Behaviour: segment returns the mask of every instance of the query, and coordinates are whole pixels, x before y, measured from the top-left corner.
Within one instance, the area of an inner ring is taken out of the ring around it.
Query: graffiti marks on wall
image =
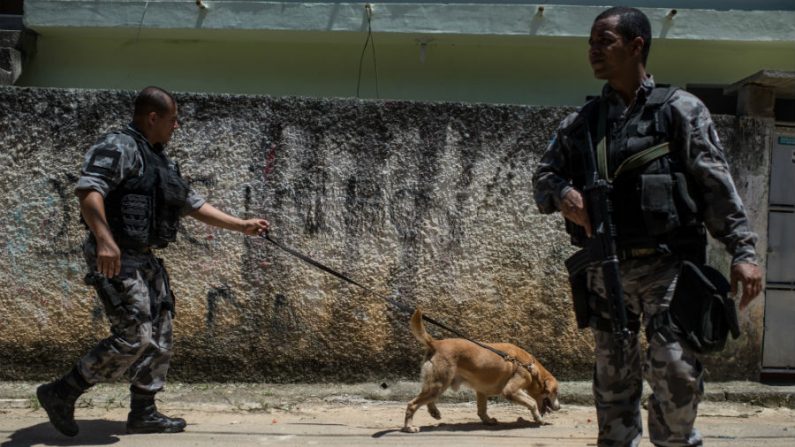
[[[232,290],[227,284],[224,283],[218,286],[211,287],[207,294],[207,308],[206,325],[208,330],[214,327],[218,311],[221,304],[225,302],[239,309],[239,305]]]
[[[286,295],[281,293],[277,293],[274,298],[273,305],[273,311],[270,326],[271,333],[274,334],[284,335],[295,331],[299,325],[292,304]]]

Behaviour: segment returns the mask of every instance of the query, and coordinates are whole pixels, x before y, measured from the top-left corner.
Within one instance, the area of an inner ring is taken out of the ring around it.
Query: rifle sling
[[[609,181],[609,172],[607,154],[607,141],[606,137],[607,119],[607,102],[603,97],[600,101],[599,110],[596,141],[598,142],[596,147],[597,157],[597,169],[599,177]]]
[[[617,178],[622,172],[629,171],[641,167],[658,158],[670,153],[670,147],[668,142],[664,142],[646,149],[629,157],[622,162],[616,170],[613,176],[613,179]]]

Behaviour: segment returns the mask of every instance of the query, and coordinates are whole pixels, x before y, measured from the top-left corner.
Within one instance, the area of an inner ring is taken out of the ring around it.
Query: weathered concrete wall
[[[774,119],[740,118],[729,116],[714,116],[720,138],[726,150],[733,178],[746,207],[753,228],[759,236],[756,246],[764,268],[767,252],[768,200],[771,148],[773,140]],[[764,331],[764,297],[759,297],[739,317],[743,333],[740,338],[729,343],[725,351],[718,355],[708,356],[706,363],[708,373],[716,377],[745,378],[757,379],[761,370],[762,342]],[[708,252],[708,263],[719,268],[728,276],[730,259],[721,245],[712,240]]]
[[[560,217],[538,215],[532,200],[531,174],[553,129],[568,110],[557,108],[202,95],[180,94],[181,126],[168,149],[195,187],[221,209],[244,216],[265,215],[273,224],[271,236],[351,276],[381,293],[424,308],[428,314],[483,340],[510,341],[527,348],[560,378],[589,378],[592,353],[590,334],[575,329],[562,260],[571,252]],[[218,230],[188,219],[176,244],[163,251],[177,296],[176,351],[171,377],[188,380],[315,381],[416,377],[422,352],[407,329],[407,316],[394,311],[378,296],[371,296],[305,264],[264,241]],[[83,234],[73,189],[84,151],[103,132],[127,122],[131,108],[132,92],[5,88],[0,90],[0,168],[0,215],[3,255],[0,259],[0,379],[43,378],[62,372],[96,341],[108,333],[100,303],[81,281],[85,270],[79,249]],[[757,212],[756,227],[763,230],[768,158],[764,134],[766,123],[719,119],[731,157],[743,160],[734,167],[740,188]],[[734,368],[720,368],[726,356],[708,360],[722,378],[755,378],[760,358],[761,305],[744,321],[750,334],[731,346]]]

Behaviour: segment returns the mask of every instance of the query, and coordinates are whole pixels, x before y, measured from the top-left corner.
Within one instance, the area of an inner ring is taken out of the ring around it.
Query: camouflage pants
[[[132,385],[144,391],[156,392],[163,388],[172,355],[172,299],[165,270],[160,262],[152,254],[122,250],[121,273],[110,281],[104,278],[95,287],[111,325],[111,335],[99,343],[78,361],[78,370],[89,384],[113,380],[126,373]],[[96,270],[94,241],[89,240],[83,248],[90,272]]]
[[[613,341],[610,333],[596,328],[596,318],[592,318],[591,325],[595,341],[595,366],[593,387],[599,428],[598,446],[639,446],[642,433],[640,406],[644,378],[649,382],[652,392],[648,405],[648,423],[650,440],[656,446],[689,446],[702,445],[701,435],[694,427],[698,405],[703,394],[703,368],[696,356],[675,340],[666,340],[659,332],[649,340],[645,361],[642,362],[638,334],[634,333],[628,347],[623,353],[623,360],[617,355],[619,350]],[[622,261],[621,273],[629,319],[637,321],[641,315],[645,326],[653,315],[668,307],[672,298],[681,263],[672,256],[657,256],[649,258]],[[604,318],[608,318],[605,290],[599,267],[591,267],[588,273],[589,288],[594,295],[592,307]]]

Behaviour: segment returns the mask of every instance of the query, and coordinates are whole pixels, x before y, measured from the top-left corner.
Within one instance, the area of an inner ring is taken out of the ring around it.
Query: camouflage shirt
[[[106,197],[108,193],[116,188],[126,179],[139,175],[143,167],[143,159],[134,138],[124,133],[111,132],[105,135],[87,151],[81,171],[81,175],[76,186],[76,190],[94,190]],[[207,200],[190,188],[186,202],[181,212],[182,216],[199,209]],[[127,129],[140,134],[131,123]],[[150,150],[155,150],[151,145]]]
[[[698,98],[682,90],[677,90],[668,101],[666,106],[670,108],[672,121],[670,132],[673,151],[678,151],[675,155],[681,160],[690,179],[698,183],[696,191],[700,191],[704,224],[712,236],[722,242],[733,257],[733,263],[743,262],[758,263],[755,250],[757,235],[751,231],[746,213],[731,176],[725,156],[708,109]],[[534,198],[540,212],[546,214],[559,210],[562,197],[572,188],[572,167],[558,137],[559,132],[571,125],[578,116],[579,111],[571,114],[561,122],[538,165],[533,178]],[[643,103],[656,85],[650,75],[639,88],[634,102],[627,106],[619,94],[607,83],[603,89],[602,98],[607,101],[608,122],[620,127],[630,117],[641,112]]]

